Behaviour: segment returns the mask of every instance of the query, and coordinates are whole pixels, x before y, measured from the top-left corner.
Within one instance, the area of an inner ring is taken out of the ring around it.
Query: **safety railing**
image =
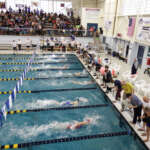
[[[0,34],[3,35],[41,35],[58,36],[69,36],[73,35],[77,37],[93,37],[95,33],[98,37],[99,36],[97,32],[89,30],[72,29],[61,29],[45,28],[40,29],[28,28],[23,28],[19,27],[15,28],[14,26],[14,28],[6,27],[0,27]]]

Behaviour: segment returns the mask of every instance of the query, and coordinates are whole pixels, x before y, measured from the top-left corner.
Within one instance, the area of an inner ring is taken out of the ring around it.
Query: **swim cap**
[[[68,101],[65,103],[69,105],[71,103]]]

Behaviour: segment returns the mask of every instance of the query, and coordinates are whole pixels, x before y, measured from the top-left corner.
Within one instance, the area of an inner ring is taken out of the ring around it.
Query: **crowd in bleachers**
[[[46,13],[42,10],[39,11],[38,9],[33,11],[30,10],[30,7],[25,7],[24,9],[20,9],[17,11],[13,11],[11,8],[5,12],[3,11],[0,12],[0,34],[18,34],[16,35],[23,34],[29,34],[31,35],[36,34],[41,35],[45,33],[51,34],[53,33],[58,34],[58,32],[60,33],[64,33],[67,31],[66,30],[70,33],[77,34],[75,35],[82,36],[83,34],[84,29],[83,26],[79,23],[81,22],[79,17],[77,18],[74,17],[72,12],[71,15],[67,16],[63,14],[50,13]],[[82,29],[82,33],[81,31]]]

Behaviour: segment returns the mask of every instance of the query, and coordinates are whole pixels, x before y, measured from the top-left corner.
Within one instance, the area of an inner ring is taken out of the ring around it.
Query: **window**
[[[150,57],[150,47],[149,47],[147,56]]]
[[[119,13],[119,15],[124,15],[122,16],[129,15],[135,15],[146,14],[150,14],[150,1],[148,0],[122,0],[120,5],[121,5]]]
[[[38,10],[42,9],[45,12],[51,12],[58,13],[62,13],[66,15],[67,14],[67,10],[72,8],[72,2],[63,0],[53,0],[55,1],[51,0],[6,0],[7,9],[9,9],[10,6],[13,10],[18,10],[18,7],[17,9],[16,4],[30,6],[31,10],[36,9],[40,9]],[[39,3],[38,4],[38,6],[37,7],[33,6],[33,2]],[[64,7],[61,7],[62,2],[64,5]],[[0,0],[1,1],[3,0]]]

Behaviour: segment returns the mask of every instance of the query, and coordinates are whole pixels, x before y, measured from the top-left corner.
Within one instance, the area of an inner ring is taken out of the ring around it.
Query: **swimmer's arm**
[[[81,84],[81,83],[76,81],[72,81],[72,83],[77,84]]]
[[[80,76],[80,73],[76,73],[73,75],[77,76]]]

